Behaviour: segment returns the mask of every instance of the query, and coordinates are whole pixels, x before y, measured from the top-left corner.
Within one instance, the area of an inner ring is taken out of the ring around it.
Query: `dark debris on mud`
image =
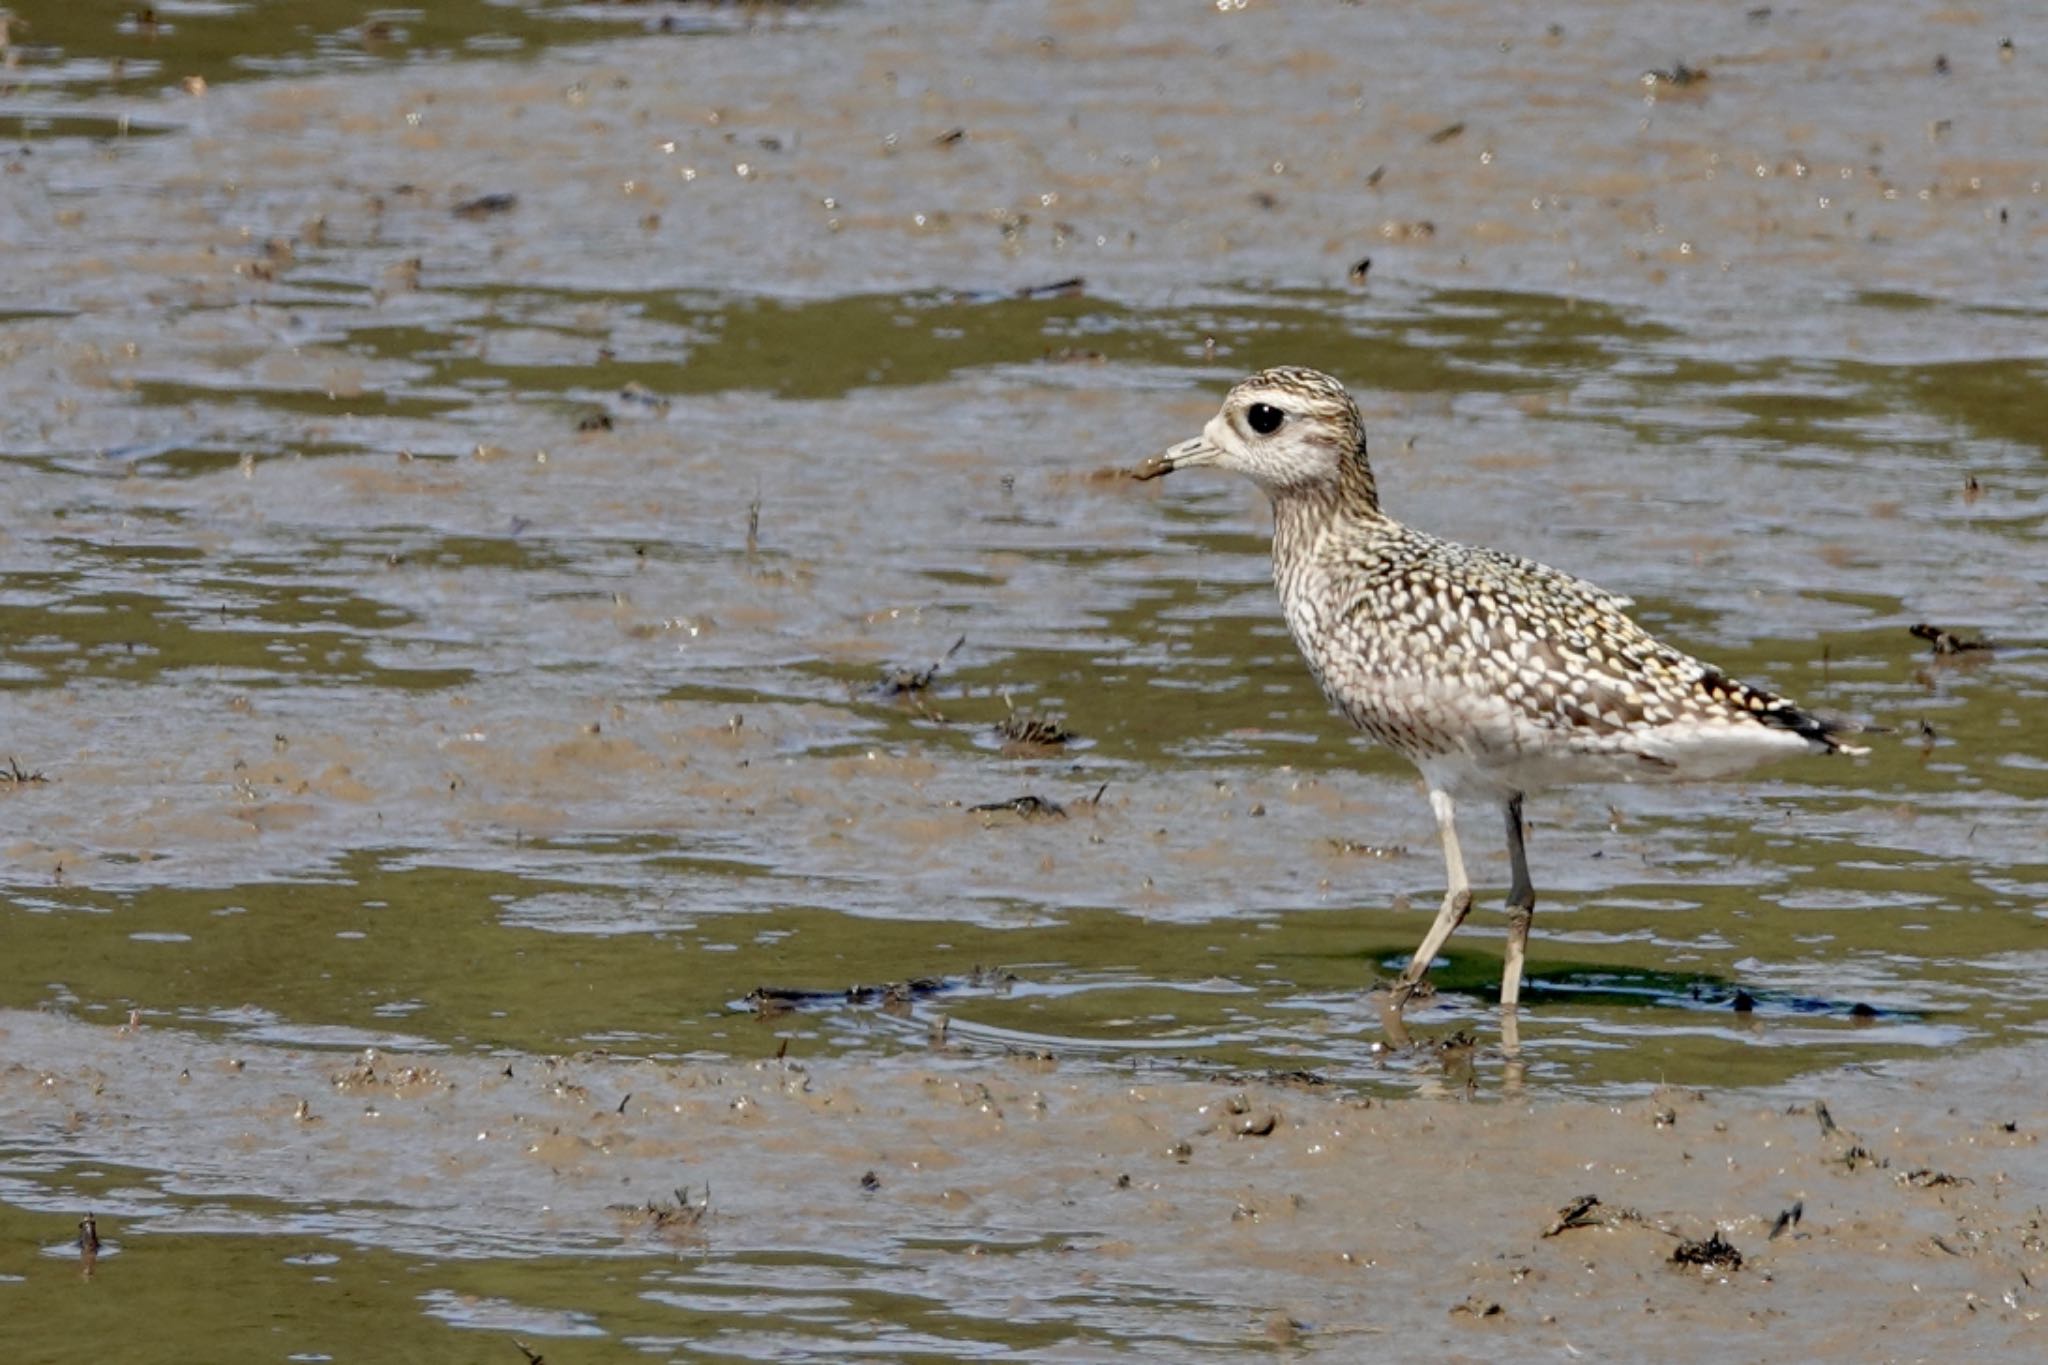
[[[1715,1229],[1707,1239],[1683,1239],[1670,1257],[1672,1264],[1712,1269],[1739,1270],[1743,1264],[1743,1257],[1739,1250],[1724,1239],[1719,1229]]]
[[[1930,653],[1938,657],[1951,657],[1964,654],[1987,653],[1994,649],[1994,645],[1989,642],[1966,638],[1944,628],[1925,623],[1919,623],[1909,627],[1909,634],[1930,644]]]
[[[473,220],[486,218],[509,212],[517,206],[518,198],[516,194],[499,192],[483,194],[461,202],[454,206],[451,213],[457,218]]]
[[[1067,815],[1065,807],[1047,798],[1028,793],[1013,798],[977,804],[969,808],[971,813],[986,814],[1008,813],[1017,815],[1027,820],[1042,819],[1064,819]]]
[[[1645,1221],[1635,1209],[1606,1206],[1596,1195],[1588,1194],[1580,1196],[1559,1209],[1557,1216],[1541,1235],[1544,1239],[1554,1238],[1564,1232],[1583,1228],[1612,1227],[1628,1224],[1641,1224]]]
[[[46,784],[48,779],[43,771],[22,768],[16,758],[10,755],[4,767],[0,767],[0,790],[13,790],[29,785]]]
[[[885,672],[880,684],[880,691],[887,696],[899,696],[922,692],[929,688],[946,665],[965,644],[966,637],[963,633],[939,659],[920,667],[896,667]]]
[[[711,1191],[707,1182],[700,1200],[692,1202],[687,1185],[674,1189],[672,1201],[650,1200],[642,1204],[619,1204],[609,1206],[609,1211],[618,1216],[628,1227],[666,1238],[688,1238],[699,1234],[711,1211]]]
[[[965,975],[949,977],[915,977],[879,985],[855,984],[839,990],[770,986],[756,986],[742,1001],[759,1016],[770,1016],[800,1009],[840,1005],[875,1006],[889,1012],[905,1012],[915,1002],[950,992],[975,989],[1002,992],[1019,980],[1015,974],[1003,969],[977,966]]]
[[[1076,737],[1066,723],[1064,716],[1054,713],[1041,714],[1029,711],[1013,711],[995,726],[996,733],[1004,740],[1006,745],[1024,749],[1038,749],[1055,748],[1066,744]]]

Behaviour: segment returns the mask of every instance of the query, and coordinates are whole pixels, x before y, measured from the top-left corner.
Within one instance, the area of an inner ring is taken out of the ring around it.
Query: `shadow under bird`
[[[1457,801],[1485,801],[1504,811],[1512,880],[1500,1004],[1511,1010],[1518,1002],[1535,899],[1524,848],[1522,806],[1527,793],[1580,781],[1714,779],[1797,754],[1860,754],[1846,723],[1824,719],[1657,640],[1624,613],[1631,600],[1549,567],[1502,551],[1453,543],[1406,526],[1381,509],[1358,408],[1339,382],[1315,370],[1285,366],[1253,374],[1233,387],[1201,435],[1146,460],[1133,472],[1139,480],[1206,465],[1241,473],[1266,492],[1274,512],[1273,574],[1290,632],[1325,695],[1359,730],[1414,762],[1428,788],[1447,864],[1448,889],[1434,921],[1392,990],[1396,1009],[1413,995],[1444,943],[1468,915],[1472,897],[1454,822]]]

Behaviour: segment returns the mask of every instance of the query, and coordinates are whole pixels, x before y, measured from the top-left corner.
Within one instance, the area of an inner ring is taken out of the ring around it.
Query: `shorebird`
[[[1358,408],[1339,381],[1311,369],[1287,367],[1265,370],[1235,384],[1203,433],[1143,462],[1133,473],[1146,480],[1187,468],[1212,466],[1246,475],[1268,495],[1274,512],[1273,575],[1290,632],[1326,697],[1355,727],[1414,762],[1426,784],[1444,851],[1448,885],[1441,909],[1392,989],[1396,1010],[1417,990],[1437,954],[1471,909],[1472,895],[1454,821],[1458,800],[1491,802],[1504,813],[1510,861],[1509,920],[1500,1002],[1509,1012],[1518,1004],[1535,898],[1524,847],[1523,801],[1528,793],[1577,781],[1721,778],[1791,754],[1867,753],[1843,738],[1850,728],[1739,680],[1654,638],[1624,613],[1632,600],[1545,565],[1501,551],[1453,543],[1402,524],[1381,509]]]

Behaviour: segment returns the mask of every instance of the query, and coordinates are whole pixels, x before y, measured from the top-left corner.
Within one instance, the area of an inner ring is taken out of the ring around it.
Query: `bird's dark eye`
[[[1267,403],[1257,403],[1250,406],[1246,414],[1247,423],[1255,434],[1264,435],[1271,435],[1281,427],[1287,415],[1280,409]]]

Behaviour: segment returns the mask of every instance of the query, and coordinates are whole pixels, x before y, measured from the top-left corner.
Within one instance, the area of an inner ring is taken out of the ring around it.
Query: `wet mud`
[[[2038,1312],[2043,921],[2048,915],[2048,619],[2041,604],[2048,362],[2040,62],[2019,6],[1692,9],[909,4],[509,6],[17,16],[0,57],[0,1223],[0,1317],[32,1325],[24,1358],[96,1336],[108,1293],[142,1311],[217,1282],[181,1351],[458,1356],[651,1357],[1202,1355],[1260,1349],[1641,1354],[1680,1326],[1739,1355],[1995,1355]],[[1467,833],[1480,902],[1394,1048],[1366,988],[1399,969],[1442,891],[1431,818],[1411,771],[1332,719],[1276,619],[1257,495],[1224,480],[1139,484],[1128,471],[1202,424],[1232,378],[1278,361],[1329,369],[1360,396],[1387,505],[1431,531],[1524,552],[1636,597],[1645,622],[1730,671],[1877,727],[1867,760],[1776,768],[1745,784],[1547,793],[1527,809],[1539,902],[1518,1046],[1496,1018],[1504,851]]]

